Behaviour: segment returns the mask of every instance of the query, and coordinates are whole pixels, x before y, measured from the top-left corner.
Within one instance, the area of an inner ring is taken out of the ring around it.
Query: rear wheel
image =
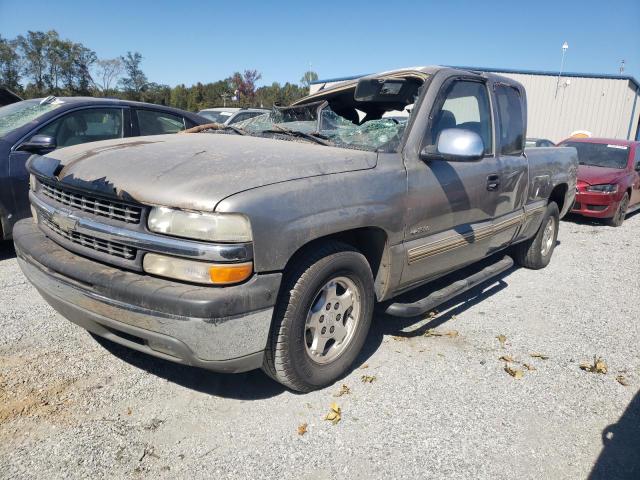
[[[513,247],[514,260],[520,265],[532,269],[540,269],[546,267],[549,263],[555,247],[557,239],[559,223],[559,210],[556,202],[550,202],[547,207],[539,229],[534,237]]]
[[[374,302],[373,278],[368,262],[362,254],[348,245],[338,242],[331,242],[320,246],[317,250],[299,258],[286,273],[266,351],[263,370],[275,380],[294,390],[306,392],[329,385],[342,376],[352,364],[362,347],[370,326]]]
[[[615,227],[620,227],[623,223],[625,219],[629,204],[629,194],[625,193],[624,197],[622,199],[619,204],[614,216],[607,221],[608,225]]]

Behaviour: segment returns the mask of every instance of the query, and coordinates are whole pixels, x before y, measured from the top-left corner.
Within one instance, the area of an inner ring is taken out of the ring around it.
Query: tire
[[[270,377],[293,390],[307,392],[330,385],[345,374],[361,350],[369,330],[374,306],[374,285],[371,269],[365,257],[351,246],[340,242],[331,241],[318,246],[315,251],[307,250],[306,255],[300,255],[286,271],[278,300],[265,354],[263,369]],[[342,340],[331,338],[326,337],[333,336],[342,336]],[[344,299],[341,306],[339,299]]]
[[[628,209],[629,201],[629,196],[628,192],[626,192],[619,204],[616,212],[613,217],[607,220],[607,225],[614,227],[620,227],[623,223],[626,217],[626,213]]]
[[[559,210],[556,202],[550,202],[547,207],[540,226],[535,236],[532,238],[513,247],[513,256],[516,263],[521,266],[531,269],[540,269],[546,267],[549,263],[555,247],[558,233],[559,221]],[[549,228],[553,230],[548,231]]]

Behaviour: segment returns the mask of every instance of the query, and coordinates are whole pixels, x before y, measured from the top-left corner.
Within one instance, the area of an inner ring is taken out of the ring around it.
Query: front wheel
[[[534,237],[513,247],[514,260],[521,266],[531,269],[540,269],[546,267],[549,263],[555,247],[557,239],[559,223],[559,210],[556,202],[550,202],[547,207],[540,226]]]
[[[615,227],[620,227],[623,223],[625,219],[627,210],[629,205],[629,194],[626,192],[619,204],[614,216],[607,221],[608,225]]]
[[[351,246],[338,242],[328,242],[298,258],[286,272],[266,350],[263,370],[275,380],[294,390],[305,392],[329,385],[342,376],[353,362],[364,344],[372,318],[374,302],[374,290],[372,273],[366,258]]]

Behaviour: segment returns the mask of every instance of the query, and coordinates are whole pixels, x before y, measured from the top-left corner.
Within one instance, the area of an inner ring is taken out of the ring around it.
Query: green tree
[[[21,76],[20,72],[21,68],[21,61],[16,40],[10,40],[3,38],[0,34],[0,85],[1,85],[15,92],[21,92],[22,88],[20,81]]]
[[[101,91],[102,95],[108,95],[117,86],[118,80],[124,69],[124,64],[120,58],[114,58],[112,59],[101,59],[96,61],[94,65],[94,71],[93,80],[96,88]]]
[[[33,81],[32,85],[27,87],[35,96],[39,96],[43,94],[45,90],[45,80],[47,73],[47,50],[49,43],[49,33],[41,32],[28,31],[26,37],[21,35],[17,38],[18,45],[24,64],[24,71]]]
[[[133,100],[140,100],[143,92],[148,85],[148,80],[141,68],[142,56],[138,51],[133,53],[129,51],[126,56],[121,57],[126,75],[120,80],[120,84],[123,88],[126,95]]]
[[[311,83],[318,80],[318,74],[315,72],[310,70],[305,72],[299,82],[303,85],[302,86],[308,89],[309,88]]]

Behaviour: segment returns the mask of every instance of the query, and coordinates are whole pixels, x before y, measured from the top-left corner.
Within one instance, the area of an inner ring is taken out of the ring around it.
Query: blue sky
[[[62,37],[83,43],[103,58],[115,57],[129,50],[142,52],[143,68],[150,81],[172,85],[214,81],[248,68],[255,68],[263,74],[259,84],[290,81],[297,82],[309,65],[323,78],[346,76],[407,66],[437,64],[549,70],[559,69],[563,41],[570,43],[564,70],[580,72],[617,73],[621,58],[626,60],[626,73],[640,79],[640,0],[574,1],[432,1],[284,1],[135,1],[0,0],[0,35],[11,38],[30,30],[56,29]]]

